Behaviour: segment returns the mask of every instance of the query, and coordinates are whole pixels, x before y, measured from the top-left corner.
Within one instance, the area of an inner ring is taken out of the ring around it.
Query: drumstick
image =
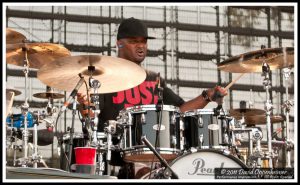
[[[229,84],[224,88],[226,91],[238,80],[246,73],[243,73],[241,74]]]

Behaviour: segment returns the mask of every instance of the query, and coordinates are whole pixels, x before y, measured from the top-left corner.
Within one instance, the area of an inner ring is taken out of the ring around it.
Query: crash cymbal
[[[258,72],[262,72],[262,65],[264,61],[269,65],[271,70],[277,69],[281,69],[287,67],[293,67],[294,63],[294,48],[292,47],[287,47],[283,48],[268,48],[251,52],[246,53],[236,56],[230,58],[218,64],[218,69],[224,71],[234,73],[245,73]]]
[[[64,95],[62,94],[50,92],[45,92],[41,93],[37,93],[32,95],[37,98],[47,99],[51,98],[52,99],[57,99],[64,98]]]
[[[248,125],[246,126],[259,125],[266,124],[267,120],[266,122],[266,115],[257,115],[255,116],[249,116],[245,117],[245,123]],[[278,115],[274,115],[269,118],[271,118],[271,122],[272,124],[277,123],[284,121],[283,117]]]
[[[94,67],[93,78],[97,80],[101,83],[98,93],[107,93],[116,92],[124,90],[129,89],[138,85],[144,81],[146,77],[146,71],[138,65],[130,61],[123,59],[109,56],[93,55],[81,55],[79,56],[74,56],[57,59],[57,60],[51,63],[48,63],[41,68],[37,73],[38,79],[42,81],[45,84],[49,86],[60,90],[69,91],[69,92],[73,90],[80,79],[79,74],[80,74],[84,77],[86,82],[88,83],[91,72],[92,71],[87,69],[91,65],[90,70]],[[82,85],[78,92],[86,94],[86,89],[85,85]]]
[[[14,92],[14,96],[17,96],[21,94],[21,91],[15,89],[10,87],[7,87],[6,90],[6,95],[10,92]]]
[[[25,41],[26,39],[26,37],[22,34],[12,29],[8,28],[6,28],[6,44],[10,44],[21,43]]]
[[[234,117],[240,117],[244,115],[245,117],[248,116],[264,115],[265,114],[265,110],[259,109],[251,109],[248,108],[244,109],[233,109],[229,110],[230,115]]]
[[[70,51],[61,45],[49,43],[19,43],[15,44],[7,44],[6,47],[6,60],[8,64],[11,64],[19,66],[24,66],[25,54],[25,49],[27,52],[28,60],[29,64],[29,68],[34,68],[38,69],[42,67],[45,63],[50,63],[59,58],[70,56]]]

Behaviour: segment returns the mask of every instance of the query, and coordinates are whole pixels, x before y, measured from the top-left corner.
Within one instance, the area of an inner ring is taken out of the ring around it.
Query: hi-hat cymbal
[[[6,28],[6,44],[10,44],[21,43],[25,41],[26,39],[26,37],[22,34],[12,29],[8,28]]]
[[[87,83],[91,73],[91,70],[88,69],[95,69],[92,73],[94,79],[98,80],[101,84],[98,93],[107,93],[116,92],[132,88],[138,85],[144,81],[146,77],[146,71],[138,65],[130,61],[123,59],[114,57],[97,55],[81,55],[79,56],[74,56],[57,59],[57,60],[51,63],[48,63],[41,68],[37,73],[38,79],[42,81],[45,84],[49,86],[60,90],[69,91],[69,92],[73,90],[80,79],[79,74],[81,74],[84,78]],[[78,92],[85,93],[86,89],[85,85],[82,85]]]
[[[21,94],[21,91],[14,89],[10,87],[7,87],[6,90],[6,94],[10,92],[14,92],[14,96],[17,96]]]
[[[7,44],[6,47],[6,60],[8,64],[11,64],[20,66],[24,66],[24,60],[26,59],[25,55],[25,51],[27,51],[27,56],[30,68],[34,68],[38,69],[42,67],[45,63],[50,63],[59,58],[70,56],[70,51],[61,45],[49,43],[18,43],[16,44]]]
[[[47,99],[51,98],[52,99],[57,99],[64,98],[64,95],[62,94],[50,92],[45,92],[41,93],[36,93],[32,95],[37,98]]]
[[[255,116],[249,116],[245,117],[245,123],[248,125],[246,126],[259,125],[266,124],[267,120],[266,119],[266,115],[257,115]],[[270,115],[271,121],[271,123],[278,123],[284,121],[283,117],[278,115],[272,115],[271,117]]]
[[[249,116],[264,115],[265,114],[265,110],[259,109],[251,109],[248,108],[244,109],[233,109],[229,110],[230,115],[234,117],[242,117],[244,114],[245,118],[247,116]]]
[[[224,71],[234,73],[245,73],[258,72],[262,72],[262,68],[263,62],[265,62],[269,65],[271,70],[278,69],[280,69],[288,67],[293,67],[294,63],[294,48],[292,47],[286,47],[284,48],[268,48],[251,52],[246,53],[236,56],[230,58],[218,64],[218,69]]]

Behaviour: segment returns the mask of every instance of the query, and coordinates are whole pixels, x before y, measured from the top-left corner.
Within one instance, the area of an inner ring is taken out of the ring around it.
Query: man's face
[[[125,59],[129,60],[139,65],[140,65],[145,58],[147,54],[147,39],[143,37],[136,37],[132,38],[128,38],[120,39],[117,43],[123,45],[123,47],[119,49],[121,54],[120,58],[121,57]]]

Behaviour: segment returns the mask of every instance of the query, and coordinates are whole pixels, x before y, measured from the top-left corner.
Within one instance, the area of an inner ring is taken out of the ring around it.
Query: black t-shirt
[[[116,120],[117,117],[122,109],[138,105],[157,104],[158,100],[157,79],[158,74],[154,72],[150,71],[146,71],[146,78],[144,82],[137,86],[133,88],[126,90],[114,93],[102,94],[100,97],[100,106],[101,112],[99,116],[99,130],[103,130],[101,128],[107,120]],[[163,78],[160,78],[161,86],[163,89],[163,101],[164,105],[173,105],[178,107],[182,105],[184,101],[181,97],[174,93],[171,89],[167,87],[165,82]]]

